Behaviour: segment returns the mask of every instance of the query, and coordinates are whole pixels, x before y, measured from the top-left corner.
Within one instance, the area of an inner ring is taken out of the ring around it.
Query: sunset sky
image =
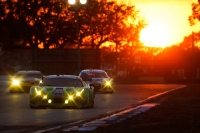
[[[198,0],[129,0],[131,1],[125,0],[118,0],[118,2],[123,2],[130,5],[130,3],[135,5],[137,9],[141,12],[142,16],[147,20],[148,26],[142,30],[140,39],[146,46],[153,47],[161,47],[170,46],[174,44],[176,44],[183,41],[184,36],[188,36],[189,35],[194,31],[200,31],[200,22],[194,26],[192,28],[189,23],[188,18],[192,13],[192,8],[191,4],[194,3],[198,3]]]

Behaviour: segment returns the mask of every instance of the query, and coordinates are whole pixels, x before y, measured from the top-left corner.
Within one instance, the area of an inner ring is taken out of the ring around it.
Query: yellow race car
[[[44,76],[40,71],[32,70],[26,70],[22,71],[18,71],[12,78],[11,76],[10,83],[11,81],[9,89],[10,93],[17,92],[28,92],[30,91],[30,87],[34,85],[38,85],[41,81]]]
[[[72,75],[48,75],[50,76],[46,76],[38,86],[32,86],[30,90],[30,108],[52,107],[55,108],[90,108],[94,107],[94,99],[95,97],[94,92],[94,88],[85,83],[80,77]]]

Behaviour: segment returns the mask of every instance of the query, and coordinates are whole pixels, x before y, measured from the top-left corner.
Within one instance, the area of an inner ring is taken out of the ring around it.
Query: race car
[[[109,93],[113,93],[114,91],[112,85],[113,87],[113,79],[107,75],[106,71],[98,69],[84,69],[86,70],[82,70],[79,74],[79,78],[80,77],[88,84],[89,84],[94,87],[95,92],[102,92]]]
[[[30,89],[30,108],[44,108],[48,107],[57,108],[93,108],[94,106],[94,100],[95,96],[94,92],[94,88],[85,83],[80,77],[73,75],[47,75],[38,86],[32,86]]]
[[[10,81],[11,81],[9,89],[10,93],[17,92],[28,92],[30,91],[30,87],[34,85],[38,85],[40,81],[41,81],[44,76],[41,71],[31,70],[24,70],[22,71],[18,71],[13,77],[12,76]]]

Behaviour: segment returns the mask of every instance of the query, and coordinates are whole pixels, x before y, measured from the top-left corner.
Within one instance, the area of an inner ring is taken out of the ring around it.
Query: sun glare
[[[143,46],[151,47],[155,47],[164,48],[169,46],[176,45],[183,41],[184,37],[190,35],[193,31],[198,32],[200,28],[200,22],[194,26],[192,28],[189,23],[188,18],[192,13],[191,4],[193,3],[197,3],[198,0],[115,0],[120,3],[124,3],[128,5],[132,4],[136,6],[136,9],[139,9],[142,17],[144,17],[148,22],[148,26],[143,29],[140,34],[140,41],[145,45]]]
[[[166,26],[157,24],[152,24],[148,26],[141,31],[140,36],[140,41],[145,45],[143,46],[152,47],[159,47],[163,48],[167,46],[171,45],[169,41],[169,32]]]

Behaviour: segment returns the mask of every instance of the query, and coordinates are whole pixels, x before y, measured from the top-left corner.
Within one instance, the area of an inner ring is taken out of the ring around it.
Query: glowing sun
[[[166,26],[159,24],[152,24],[148,26],[141,31],[140,36],[140,41],[145,45],[143,46],[152,47],[159,47],[163,48],[171,45],[173,44],[170,44],[170,33],[167,27],[168,26]]]

